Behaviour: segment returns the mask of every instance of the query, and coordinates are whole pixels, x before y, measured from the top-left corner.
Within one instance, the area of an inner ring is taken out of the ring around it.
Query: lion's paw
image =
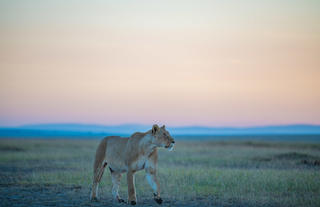
[[[158,204],[162,204],[163,200],[159,197],[160,198],[154,198],[154,199]]]

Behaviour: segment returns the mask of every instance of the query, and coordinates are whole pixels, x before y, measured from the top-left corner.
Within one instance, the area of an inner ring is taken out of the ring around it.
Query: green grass
[[[197,199],[211,200],[219,205],[230,206],[235,205],[258,206],[320,206],[320,167],[316,162],[320,160],[320,144],[315,143],[283,142],[243,141],[178,141],[174,152],[169,152],[164,149],[159,150],[159,170],[158,174],[162,188],[162,197],[173,200],[186,201]],[[92,175],[92,167],[95,150],[98,144],[99,140],[34,140],[0,139],[0,169],[15,169],[14,172],[6,171],[1,173],[1,183],[30,184],[50,184],[79,185],[90,188]],[[150,196],[151,190],[145,179],[145,174],[142,170],[136,174],[137,197]],[[106,171],[101,185],[104,194],[111,194],[111,182],[110,173]],[[126,194],[126,179],[124,174],[122,179],[120,191],[124,198]]]

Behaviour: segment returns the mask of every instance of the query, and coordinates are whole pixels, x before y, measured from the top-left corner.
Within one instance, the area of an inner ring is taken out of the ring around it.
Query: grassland
[[[164,149],[159,151],[159,177],[162,188],[162,196],[165,201],[164,206],[300,206],[320,206],[320,143],[302,142],[248,141],[185,141],[177,140],[176,148],[172,153]],[[69,194],[69,198],[76,194],[78,199],[82,200],[82,204],[91,205],[88,200],[92,176],[92,167],[94,152],[99,140],[83,139],[79,140],[55,139],[0,139],[0,183],[2,187],[1,197],[3,206],[19,200],[10,199],[13,194],[9,189],[14,187],[19,196],[19,185],[25,190],[53,186],[60,191],[68,190],[72,185],[76,189],[82,189],[75,194]],[[147,206],[156,205],[152,200],[151,190],[145,179],[145,174],[142,170],[136,174],[137,201]],[[111,182],[110,173],[106,171],[101,186],[101,199],[109,202],[111,198]],[[120,193],[125,199],[127,195],[125,174],[122,179]],[[50,197],[59,193],[55,193],[48,195],[44,203],[49,205]]]

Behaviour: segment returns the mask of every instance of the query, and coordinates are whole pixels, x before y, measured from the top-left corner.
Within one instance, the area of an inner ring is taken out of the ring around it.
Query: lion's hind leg
[[[120,203],[125,201],[119,196],[119,189],[121,178],[122,177],[121,173],[117,173],[115,172],[110,168],[112,180],[113,187],[112,185],[112,194],[115,200],[119,202]]]
[[[99,184],[103,175],[105,168],[107,164],[108,163],[104,163],[99,169],[98,168],[94,174],[94,177],[93,182],[91,196],[91,200],[95,201],[99,200],[97,199],[98,191]]]

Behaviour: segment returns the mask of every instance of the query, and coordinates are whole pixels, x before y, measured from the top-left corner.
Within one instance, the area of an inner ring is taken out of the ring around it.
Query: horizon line
[[[236,125],[200,125],[196,124],[192,125],[173,125],[154,123],[154,124],[158,124],[160,126],[164,125],[169,128],[184,128],[193,127],[214,128],[236,128],[240,129],[253,128],[266,127],[283,126],[320,126],[320,124],[308,123],[295,123],[279,124],[249,125],[242,126]],[[73,122],[72,122],[48,122],[44,123],[36,123],[24,124],[8,126],[9,125],[0,125],[0,128],[18,128],[30,126],[53,125],[83,125],[98,126],[113,127],[129,125],[146,126],[152,126],[153,124],[135,123],[131,123],[111,124],[89,123]]]

